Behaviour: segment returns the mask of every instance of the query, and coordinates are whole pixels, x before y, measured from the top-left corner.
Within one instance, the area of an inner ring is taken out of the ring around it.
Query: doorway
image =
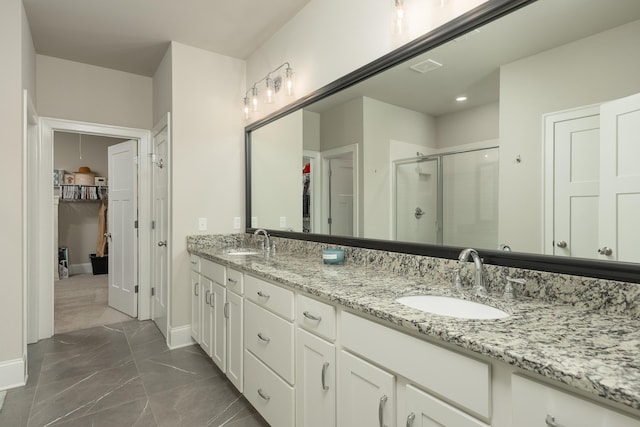
[[[31,342],[50,337],[54,334],[54,279],[58,264],[54,241],[53,221],[54,213],[54,201],[52,183],[54,132],[66,132],[88,134],[134,140],[139,154],[133,159],[138,165],[139,185],[138,197],[139,201],[137,222],[146,226],[137,228],[139,246],[137,264],[138,268],[137,275],[138,294],[150,296],[150,243],[151,239],[150,226],[150,180],[149,161],[139,161],[150,157],[150,132],[145,130],[50,118],[40,118],[41,141],[36,150],[30,154],[35,160],[27,164],[36,166],[28,169],[27,173],[34,181],[34,197],[26,208],[29,213],[38,212],[38,233],[29,235],[28,246],[35,248],[36,261],[32,259],[30,268],[36,270],[35,279],[37,291],[29,295],[27,318],[28,329],[35,332],[27,339]],[[140,298],[138,306],[138,318],[141,320],[150,318],[150,298]]]
[[[323,211],[323,233],[333,235],[358,237],[359,226],[358,221],[359,216],[358,199],[358,148],[356,143],[348,146],[321,152],[322,162],[323,189],[322,193],[323,199],[322,205]]]

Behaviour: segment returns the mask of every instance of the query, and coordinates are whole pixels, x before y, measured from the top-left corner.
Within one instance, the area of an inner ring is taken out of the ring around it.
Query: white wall
[[[189,260],[186,245],[186,235],[237,232],[233,227],[233,217],[244,217],[244,144],[241,102],[244,93],[245,67],[243,61],[173,42],[171,50],[172,70],[172,178],[172,232],[171,241],[173,270],[171,292],[171,328],[190,324]],[[198,220],[201,216],[208,219],[208,228],[206,232],[198,231]]]
[[[303,150],[320,151],[320,114],[311,111],[303,110]]]
[[[22,89],[27,88],[35,101],[33,44],[29,36],[22,2],[18,0],[5,0],[0,3],[0,57],[2,57],[2,78],[0,82],[0,127],[3,133],[2,152],[0,159],[0,192],[3,196],[3,207],[0,211],[0,234],[4,243],[0,246],[0,266],[3,272],[2,285],[0,289],[0,334],[2,341],[0,348],[0,389],[20,384],[24,378],[24,366],[22,362],[25,348],[23,300],[23,246],[22,233],[24,213],[22,208],[23,194],[23,174]]]
[[[311,0],[301,11],[247,59],[247,88],[285,60],[290,62],[295,74],[295,97],[299,98],[374,60],[413,39],[424,34],[463,13],[485,2],[485,0],[448,0],[442,8],[439,1],[405,1],[406,31],[400,34],[394,34],[394,1],[351,0],[347,2],[340,0]],[[283,106],[283,102],[274,104],[271,109],[264,108],[260,114],[253,115],[252,121]]]
[[[640,49],[636,46],[640,36],[640,20],[618,28],[505,65],[501,68],[500,99],[500,148],[499,241],[510,245],[514,251],[542,253],[543,229],[542,219],[543,181],[542,118],[543,114],[601,102],[640,92]],[[519,154],[522,160],[520,164],[514,160]]]
[[[37,79],[38,95],[37,110],[41,116],[145,129],[152,128],[152,78],[42,55],[37,55]]]
[[[153,123],[154,125],[167,115],[166,113],[171,112],[172,104],[172,55],[171,44],[167,50],[162,60],[153,76],[153,81],[152,85],[153,89]]]
[[[252,137],[252,211],[251,215],[257,219],[257,223],[251,225],[258,228],[279,229],[291,229],[302,233],[302,171],[301,162],[303,155],[303,111],[299,110],[255,131]],[[280,217],[286,217],[286,223],[285,227],[280,227]]]
[[[438,148],[456,147],[462,145],[487,140],[499,138],[499,102],[493,103],[463,110],[459,112],[439,116],[436,120],[437,124],[436,131],[436,140]]]

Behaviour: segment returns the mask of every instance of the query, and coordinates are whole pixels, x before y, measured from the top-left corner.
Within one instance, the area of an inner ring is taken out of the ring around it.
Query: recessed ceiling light
[[[460,96],[456,98],[456,101],[459,102],[463,102],[467,100],[467,97],[465,96]]]

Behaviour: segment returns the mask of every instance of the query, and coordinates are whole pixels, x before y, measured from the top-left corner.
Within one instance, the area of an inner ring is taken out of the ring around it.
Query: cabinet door
[[[488,425],[443,402],[436,398],[410,385],[406,386],[406,411],[405,418],[407,427],[432,427],[436,426],[453,427],[489,427]]]
[[[199,344],[201,340],[200,332],[201,320],[201,300],[200,296],[201,292],[201,286],[200,281],[201,277],[196,271],[191,271],[191,337]]]
[[[514,374],[512,378],[512,412],[513,420],[512,425],[522,427],[556,426],[567,427],[640,427],[640,421],[623,415],[615,411],[575,396]]]
[[[340,356],[338,402],[338,426],[342,427],[363,426],[395,427],[395,376],[342,350]]]
[[[212,282],[211,304],[213,308],[212,327],[211,356],[215,364],[224,372],[226,371],[226,319],[224,313],[224,307],[226,300],[226,290],[223,286],[216,282]]]
[[[226,372],[227,376],[232,383],[241,393],[243,390],[243,297],[239,296],[232,292],[227,292],[226,314],[227,318],[227,368]]]
[[[200,345],[202,349],[207,355],[211,356],[212,330],[214,314],[212,304],[211,306],[212,298],[212,288],[213,282],[209,279],[203,276],[200,276],[200,286],[201,318]]]
[[[296,413],[297,419],[296,425],[308,427],[328,427],[335,426],[335,409],[336,401],[335,378],[335,346],[301,329],[297,329],[296,369]]]

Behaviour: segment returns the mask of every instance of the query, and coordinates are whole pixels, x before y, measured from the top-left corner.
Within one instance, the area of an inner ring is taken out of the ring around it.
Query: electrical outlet
[[[199,218],[198,221],[198,227],[199,231],[206,231],[207,229],[207,218]]]
[[[239,217],[234,217],[233,220],[233,229],[239,230],[241,227],[241,218]]]
[[[280,227],[282,228],[286,228],[287,224],[286,226],[286,216],[281,216],[280,219]]]

